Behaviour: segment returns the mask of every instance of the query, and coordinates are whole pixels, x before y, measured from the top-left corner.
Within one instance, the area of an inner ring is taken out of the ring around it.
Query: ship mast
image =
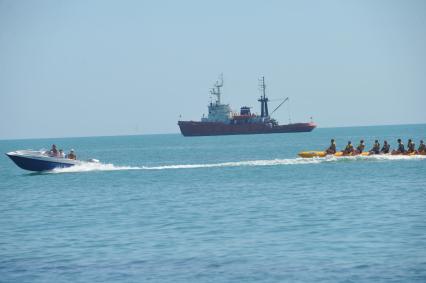
[[[268,99],[266,96],[266,88],[264,76],[261,76],[263,77],[259,80],[259,84],[261,92],[261,96],[258,100],[260,103],[261,101],[261,117],[269,117],[268,106]]]
[[[211,94],[216,96],[217,97],[216,104],[221,104],[221,87],[223,87],[223,73],[222,73],[219,78],[220,78],[220,83],[218,79],[210,91]]]

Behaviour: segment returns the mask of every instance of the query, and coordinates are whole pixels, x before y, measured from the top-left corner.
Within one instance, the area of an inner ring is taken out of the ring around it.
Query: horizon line
[[[109,135],[77,136],[73,136],[51,137],[37,137],[15,138],[0,138],[0,141],[4,141],[25,140],[34,140],[53,139],[57,139],[80,138],[96,138],[113,137],[142,136],[165,135],[169,135],[182,134],[179,132],[170,132],[168,133],[153,133],[131,134],[121,134]],[[419,123],[397,124],[392,124],[370,125],[366,125],[344,126],[331,126],[317,127],[317,129],[322,129],[343,128],[347,128],[370,127],[380,127],[387,126],[420,125],[426,125],[424,121],[423,123]]]

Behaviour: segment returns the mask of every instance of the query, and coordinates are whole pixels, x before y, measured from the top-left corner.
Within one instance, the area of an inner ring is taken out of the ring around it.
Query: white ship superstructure
[[[220,81],[215,82],[214,88],[212,88],[210,92],[212,96],[216,96],[216,100],[208,105],[208,117],[206,118],[202,118],[201,121],[204,122],[219,122],[226,123],[228,124],[232,118],[232,110],[229,104],[222,104],[221,101],[221,87],[223,87],[223,78],[221,75]]]

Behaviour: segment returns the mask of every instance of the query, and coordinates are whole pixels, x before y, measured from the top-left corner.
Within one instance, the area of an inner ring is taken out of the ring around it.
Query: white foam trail
[[[82,162],[81,164],[70,167],[64,168],[58,168],[51,171],[48,173],[70,173],[79,172],[100,171],[110,171],[129,170],[138,170],[142,169],[141,167],[123,166],[116,166],[112,164],[97,163],[91,162]]]
[[[406,155],[389,155],[391,154],[386,155],[378,154],[379,155],[374,155],[364,156],[360,155],[356,156],[349,156],[333,157],[335,156],[329,157],[325,157],[331,159],[332,159],[336,161],[343,160],[362,160],[381,161],[402,160],[419,160],[426,159],[426,155],[414,155],[410,156]]]
[[[208,168],[219,167],[230,167],[253,166],[267,166],[288,165],[292,165],[315,164],[329,162],[349,161],[364,160],[374,160],[378,161],[385,160],[405,160],[422,159],[426,159],[426,156],[391,156],[377,155],[375,156],[360,156],[336,157],[332,156],[323,158],[302,158],[284,159],[262,160],[245,161],[233,162],[215,163],[205,164],[171,165],[148,167],[143,166],[141,169],[148,170],[180,169]]]
[[[293,159],[285,159],[263,160],[244,161],[232,162],[217,163],[197,164],[191,164],[171,165],[148,167],[142,167],[142,169],[149,170],[154,170],[175,169],[188,169],[203,168],[226,167],[230,167],[253,166],[269,166],[284,165],[307,164],[319,163],[323,160],[317,159],[311,159],[295,158]]]
[[[139,170],[161,170],[184,169],[210,168],[221,167],[232,167],[255,166],[269,166],[292,165],[318,164],[321,163],[332,162],[365,161],[380,161],[403,160],[417,160],[426,159],[426,156],[383,155],[375,155],[371,156],[356,156],[338,157],[330,156],[323,158],[299,158],[283,159],[261,160],[242,161],[217,163],[195,164],[181,164],[157,166],[118,166],[111,164],[84,162],[82,164],[71,167],[54,169],[51,173],[69,173],[78,172],[101,171]]]

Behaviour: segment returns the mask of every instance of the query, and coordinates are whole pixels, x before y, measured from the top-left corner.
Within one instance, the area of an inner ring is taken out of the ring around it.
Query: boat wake
[[[101,171],[110,171],[131,170],[140,170],[141,168],[142,167],[124,166],[117,166],[113,164],[108,164],[97,162],[82,162],[82,163],[71,167],[63,168],[57,168],[47,172],[45,173],[73,173],[80,172]]]
[[[111,164],[87,162],[67,168],[58,168],[48,172],[50,173],[74,173],[79,172],[102,171],[140,170],[162,170],[185,169],[197,169],[223,167],[242,167],[265,166],[303,165],[336,162],[376,161],[408,160],[426,160],[426,156],[422,155],[414,156],[390,155],[375,155],[373,156],[357,156],[337,157],[331,156],[323,158],[298,158],[282,159],[260,160],[241,161],[216,163],[194,164],[182,164],[153,166],[118,166]]]

